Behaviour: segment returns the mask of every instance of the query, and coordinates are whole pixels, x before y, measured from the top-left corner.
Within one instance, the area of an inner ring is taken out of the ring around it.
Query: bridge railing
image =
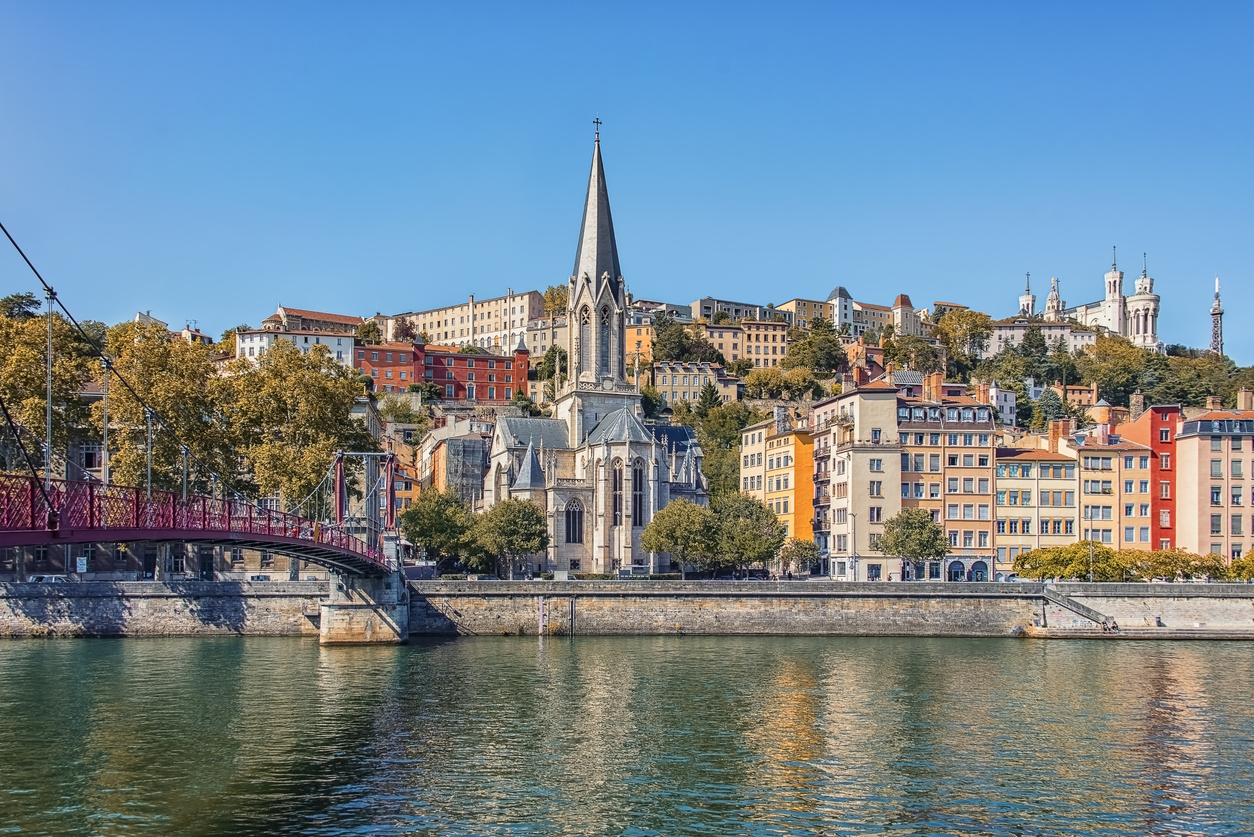
[[[146,489],[89,482],[51,480],[50,499],[58,514],[58,529],[100,529],[103,541],[109,529],[126,529],[218,532],[298,539],[349,552],[385,568],[390,564],[380,552],[365,541],[336,528],[295,515],[269,509],[246,502],[193,495],[184,503],[180,494],[153,490],[150,500]],[[0,474],[0,531],[39,531],[48,529],[47,512],[38,480],[32,477]]]

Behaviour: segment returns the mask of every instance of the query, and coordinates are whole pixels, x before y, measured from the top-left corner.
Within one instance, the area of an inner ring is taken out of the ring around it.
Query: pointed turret
[[[600,147],[598,129],[594,146],[594,152],[574,266],[572,275],[578,281],[587,276],[595,288],[607,273],[615,301],[622,302],[618,280],[622,276],[612,220]]]
[[[542,489],[546,487],[544,475],[533,442],[529,441],[528,447],[523,459],[522,465],[512,486],[512,490],[516,491]]]

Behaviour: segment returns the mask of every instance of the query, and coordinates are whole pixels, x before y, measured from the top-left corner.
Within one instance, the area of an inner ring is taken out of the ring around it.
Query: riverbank
[[[1232,584],[849,583],[818,581],[768,582],[647,581],[526,582],[415,581],[408,584],[409,635],[766,635],[1018,637],[1123,639],[1254,639],[1254,585]],[[327,582],[94,582],[59,584],[0,584],[0,636],[319,636],[322,606],[331,595]],[[1119,633],[1101,631],[1102,620],[1119,623]]]

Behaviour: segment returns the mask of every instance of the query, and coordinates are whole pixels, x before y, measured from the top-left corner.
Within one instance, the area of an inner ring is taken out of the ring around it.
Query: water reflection
[[[406,648],[321,648],[309,641],[264,639],[12,642],[0,645],[0,807],[5,825],[24,833],[126,835],[361,834],[1233,834],[1250,832],[1254,718],[1247,696],[1253,668],[1241,644],[798,638],[463,638],[418,643]]]

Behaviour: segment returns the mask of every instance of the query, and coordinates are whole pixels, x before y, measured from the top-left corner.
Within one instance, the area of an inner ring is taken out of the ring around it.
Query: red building
[[[1171,548],[1179,545],[1176,533],[1176,429],[1181,417],[1179,405],[1149,407],[1134,421],[1119,426],[1122,438],[1148,446],[1153,453],[1151,465],[1152,480],[1151,509],[1153,532],[1152,544],[1155,549]]]
[[[353,367],[360,374],[368,375],[374,380],[376,392],[404,392],[411,383],[415,383],[414,370],[417,347],[407,343],[385,343],[368,345],[356,341],[354,351]]]
[[[413,374],[419,382],[435,384],[442,389],[441,397],[446,400],[467,401],[501,404],[508,403],[520,389],[525,395],[530,352],[521,344],[510,357],[486,353],[466,354],[456,347],[415,344]]]

